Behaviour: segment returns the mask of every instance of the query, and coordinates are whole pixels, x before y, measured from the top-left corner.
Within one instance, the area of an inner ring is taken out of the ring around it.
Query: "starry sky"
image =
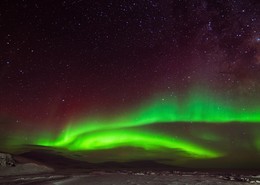
[[[71,138],[78,134],[72,134],[79,130],[85,130],[79,133],[91,132],[97,137],[104,132],[105,136],[119,135],[125,132],[114,133],[116,129],[137,125],[142,127],[137,131],[150,130],[149,124],[157,122],[174,122],[178,121],[189,122],[226,122],[230,121],[253,122],[249,127],[245,124],[236,129],[233,124],[209,129],[201,125],[194,129],[188,128],[189,132],[204,133],[209,140],[221,141],[207,131],[212,130],[219,134],[224,130],[230,130],[231,136],[224,134],[226,139],[233,136],[237,137],[239,141],[243,141],[243,137],[254,140],[254,149],[247,144],[248,151],[255,153],[260,151],[260,139],[254,130],[260,127],[255,122],[259,122],[260,105],[260,3],[256,0],[143,0],[97,0],[32,1],[28,0],[15,1],[1,0],[0,5],[0,115],[1,133],[11,140],[32,140],[28,133],[38,134],[42,131],[58,135],[56,146],[71,146],[71,143],[61,144],[57,141],[64,140],[64,133],[58,134],[61,130],[68,130]],[[205,111],[207,101],[216,103],[219,99],[229,105],[225,110],[220,102],[216,107],[224,110],[213,117],[214,107],[207,113],[211,118],[200,116],[186,116],[191,112],[195,113],[196,106]],[[184,116],[170,117],[167,114],[180,114],[175,112],[162,112],[174,103],[176,99],[180,100],[182,108],[189,111],[181,111]],[[190,139],[182,125],[176,129],[159,124],[162,134],[172,129]],[[109,147],[105,146],[101,149],[125,146],[141,147],[130,140]],[[139,140],[146,143],[154,136],[150,133],[143,137]],[[127,139],[141,134],[127,130]],[[49,146],[48,142],[40,139],[33,143]],[[93,130],[85,129],[89,122],[97,127]],[[189,103],[195,108],[186,107],[185,99]],[[144,115],[151,116],[152,120],[143,119]],[[193,150],[189,150],[192,154],[201,155]],[[232,112],[225,117],[222,112]],[[96,124],[96,117],[103,117]],[[221,155],[217,152],[208,155]],[[148,107],[156,109],[150,112]],[[187,147],[180,147],[186,152]],[[213,97],[206,100],[202,97]],[[93,133],[100,129],[100,133]],[[92,145],[94,149],[100,147]],[[120,123],[123,117],[124,123]],[[202,140],[196,140],[199,144]],[[112,124],[121,125],[116,127]],[[153,114],[158,111],[158,115]]]

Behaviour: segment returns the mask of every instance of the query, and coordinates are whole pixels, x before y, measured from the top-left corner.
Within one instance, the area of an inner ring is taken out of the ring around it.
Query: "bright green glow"
[[[221,156],[222,154],[218,152],[207,149],[195,144],[193,144],[183,140],[174,138],[167,136],[154,133],[136,132],[125,130],[124,131],[120,130],[116,130],[112,131],[103,131],[99,132],[80,135],[76,137],[71,136],[69,142],[65,142],[57,140],[56,142],[45,142],[43,141],[39,144],[47,146],[51,145],[58,147],[64,147],[71,150],[88,150],[109,149],[124,146],[128,146],[144,148],[146,150],[158,150],[162,148],[175,149],[185,152],[194,158],[212,158]]]
[[[215,97],[210,96],[206,93],[202,93],[198,91],[193,93],[186,101],[181,101],[177,99],[157,99],[149,102],[132,111],[116,116],[116,118],[110,119],[99,117],[99,119],[93,118],[89,118],[76,122],[72,122],[61,132],[57,138],[53,139],[46,137],[38,138],[36,144],[40,145],[66,148],[73,151],[80,150],[91,150],[108,149],[126,146],[138,147],[148,150],[158,150],[162,148],[172,149],[184,152],[192,158],[213,158],[225,155],[221,152],[209,149],[201,145],[196,144],[193,142],[188,142],[183,139],[179,139],[166,135],[159,134],[155,132],[148,132],[143,130],[143,128],[138,128],[139,132],[129,131],[130,127],[142,127],[140,126],[161,123],[167,123],[182,122],[185,124],[192,122],[213,123],[224,123],[233,122],[260,123],[260,108],[249,109],[248,108],[237,108],[235,105],[229,104]],[[220,141],[221,139],[218,135],[204,133],[206,135],[201,135],[200,139],[209,140]]]
[[[104,129],[111,129],[122,128],[145,125],[150,124],[156,123],[177,122],[197,122],[214,123],[237,122],[247,122],[260,123],[260,107],[256,108],[252,110],[247,108],[238,108],[235,106],[230,105],[222,101],[202,93],[195,93],[185,102],[180,102],[175,99],[171,99],[165,100],[159,99],[149,102],[146,104],[135,110],[111,120],[105,119],[87,119],[80,121],[76,123],[69,124],[67,130],[73,129],[76,135],[82,133],[94,131]]]
[[[167,100],[156,100],[142,106],[134,111],[130,111],[129,113],[119,116],[114,119],[94,119],[96,118],[82,120],[78,122],[73,122],[69,124],[62,135],[62,139],[58,139],[61,143],[70,142],[71,136],[75,136],[74,137],[83,133],[101,130],[110,129],[126,128],[131,127],[152,124],[156,123],[179,122],[195,122],[214,123],[237,122],[247,122],[260,123],[260,109],[255,110],[251,111],[247,109],[239,108],[224,103],[216,98],[213,98],[202,93],[195,93],[194,91],[194,95],[189,98],[187,102],[181,103],[175,99]]]

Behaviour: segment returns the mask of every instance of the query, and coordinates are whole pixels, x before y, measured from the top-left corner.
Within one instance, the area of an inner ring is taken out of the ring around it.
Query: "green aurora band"
[[[221,124],[232,122],[249,123],[256,124],[260,123],[260,107],[247,108],[242,108],[226,102],[220,99],[201,92],[193,92],[193,95],[185,101],[178,101],[177,98],[165,99],[156,99],[140,106],[139,108],[111,119],[105,119],[100,116],[97,118],[89,118],[74,122],[68,123],[66,128],[56,137],[49,137],[45,136],[38,138],[35,144],[43,146],[47,146],[63,148],[73,151],[96,150],[109,149],[126,146],[142,148],[146,150],[159,150],[163,148],[172,149],[175,151],[180,151],[185,153],[192,158],[217,158],[225,155],[225,152],[212,149],[184,139],[153,131],[147,131],[140,127],[144,125],[148,125],[160,123],[168,123],[181,122],[184,124],[191,123],[196,124],[196,122],[204,123]],[[254,141],[259,148],[259,141]]]
[[[120,147],[125,146],[129,146],[142,148],[148,151],[151,150],[159,150],[163,148],[172,149],[176,149],[185,152],[194,158],[213,158],[218,157],[223,155],[219,152],[210,150],[195,144],[179,139],[156,133],[149,132],[140,132],[125,130],[114,130],[112,131],[104,131],[86,134],[86,135],[71,136],[65,135],[67,136],[62,137],[54,143],[41,141],[39,144],[47,146],[64,147],[68,149],[73,151],[82,150],[91,150],[108,149]]]

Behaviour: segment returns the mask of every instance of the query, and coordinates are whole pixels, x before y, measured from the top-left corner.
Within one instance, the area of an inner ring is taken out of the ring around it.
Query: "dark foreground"
[[[84,161],[80,161],[62,156],[54,153],[39,151],[34,151],[16,155],[12,155],[5,153],[0,153],[0,185],[82,185],[185,185],[212,185],[216,184],[231,185],[237,185],[260,184],[260,170],[243,170],[241,171],[228,169],[224,170],[202,169],[191,169],[176,167],[158,163],[154,161],[137,161],[120,163],[116,162],[95,163],[91,163]]]
[[[42,185],[100,185],[163,185],[210,185],[220,184],[227,185],[241,185],[256,184],[260,184],[260,176],[249,176],[225,175],[201,174],[196,172],[190,173],[181,173],[177,172],[173,173],[165,172],[157,173],[159,172],[116,172],[112,173],[99,171],[86,174],[77,174],[73,175],[63,174],[58,174],[32,175],[24,176],[2,177],[0,179],[0,185],[31,185],[35,184]]]

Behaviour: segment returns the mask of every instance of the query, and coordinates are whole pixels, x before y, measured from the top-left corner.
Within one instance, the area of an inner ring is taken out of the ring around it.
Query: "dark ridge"
[[[155,171],[162,170],[188,170],[188,168],[183,168],[159,163],[155,161],[149,160],[136,161],[126,162],[113,162],[113,161],[98,163],[92,163],[69,158],[57,153],[49,152],[51,151],[41,150],[34,150],[32,151],[23,153],[19,155],[19,156],[39,162],[58,169],[63,168],[64,168],[65,165],[67,168],[88,169],[136,169],[157,170]]]
[[[222,174],[228,174],[232,173],[239,174],[259,174],[258,159],[253,160],[255,161],[256,168],[249,167],[251,168],[243,168],[235,167],[237,168],[227,167],[221,167],[223,162],[222,160],[226,161],[230,161],[232,159],[228,158],[224,159],[224,158],[206,160],[201,160],[189,161],[195,167],[179,166],[175,166],[168,163],[169,161],[161,159],[162,160],[138,160],[127,162],[114,162],[116,161],[98,162],[100,163],[87,161],[81,157],[82,154],[75,154],[65,150],[50,147],[46,147],[31,145],[27,145],[29,146],[25,146],[26,150],[18,155],[29,160],[35,161],[46,165],[51,167],[55,169],[75,169],[91,171],[96,170],[102,170],[111,171],[123,169],[123,170],[142,171],[167,171],[174,172],[172,171],[187,172],[196,172]],[[217,164],[221,163],[221,165]]]

